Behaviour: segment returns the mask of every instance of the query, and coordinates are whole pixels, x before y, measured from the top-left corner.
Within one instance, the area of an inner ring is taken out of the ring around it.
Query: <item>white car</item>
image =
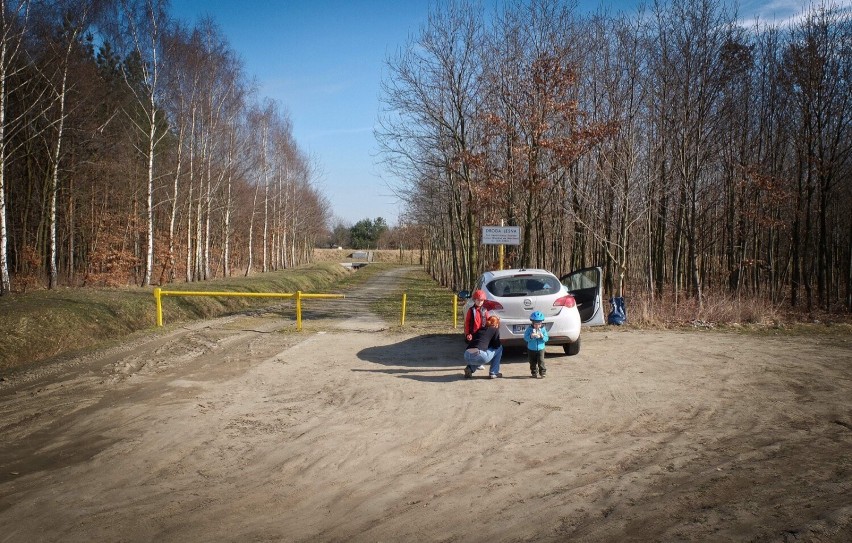
[[[482,289],[486,294],[485,307],[489,313],[500,317],[500,336],[502,344],[508,346],[524,346],[525,342],[523,337],[525,329],[530,325],[530,315],[535,311],[540,311],[545,317],[544,325],[549,333],[548,345],[562,345],[566,355],[577,355],[580,348],[580,331],[582,325],[601,325],[605,323],[604,311],[601,305],[601,268],[595,267],[576,271],[560,278],[543,269],[511,269],[485,272],[477,281],[474,290]],[[470,291],[460,291],[459,297],[466,300],[464,307],[465,313],[473,304]]]

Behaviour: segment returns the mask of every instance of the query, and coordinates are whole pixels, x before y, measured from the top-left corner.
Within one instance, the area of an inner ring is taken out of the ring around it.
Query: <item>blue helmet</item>
[[[543,322],[545,319],[544,315],[539,311],[534,311],[530,316],[530,320],[533,322]]]

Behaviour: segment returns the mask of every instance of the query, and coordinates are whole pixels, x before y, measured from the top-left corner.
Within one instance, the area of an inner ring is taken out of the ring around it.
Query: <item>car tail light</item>
[[[491,300],[485,300],[483,304],[486,310],[500,310],[504,309],[502,305],[499,302]]]
[[[576,306],[576,302],[574,296],[570,295],[565,296],[561,297],[554,301],[553,306],[555,307],[557,306],[571,308]]]

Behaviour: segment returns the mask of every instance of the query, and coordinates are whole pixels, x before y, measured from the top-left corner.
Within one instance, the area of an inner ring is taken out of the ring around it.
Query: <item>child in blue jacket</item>
[[[527,343],[528,358],[530,366],[531,374],[532,378],[544,378],[546,374],[546,370],[544,357],[546,344],[549,339],[548,333],[545,327],[543,326],[544,316],[541,312],[535,311],[530,315],[531,324],[525,331],[524,338]]]

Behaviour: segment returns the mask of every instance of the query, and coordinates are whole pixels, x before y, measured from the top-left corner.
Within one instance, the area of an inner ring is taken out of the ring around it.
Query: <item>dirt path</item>
[[[314,320],[303,335],[276,332],[293,324],[286,315],[268,311],[199,323],[146,337],[56,369],[21,375],[0,385],[0,542],[65,541],[850,541],[852,529],[852,337],[750,337],[714,332],[651,332],[608,329],[585,334],[581,354],[570,358],[549,347],[547,380],[530,380],[522,351],[504,357],[504,380],[462,379],[459,340],[456,336],[408,336],[388,333],[375,315],[351,316],[366,309],[370,290],[387,288],[394,276],[376,279],[344,306],[308,306]]]

